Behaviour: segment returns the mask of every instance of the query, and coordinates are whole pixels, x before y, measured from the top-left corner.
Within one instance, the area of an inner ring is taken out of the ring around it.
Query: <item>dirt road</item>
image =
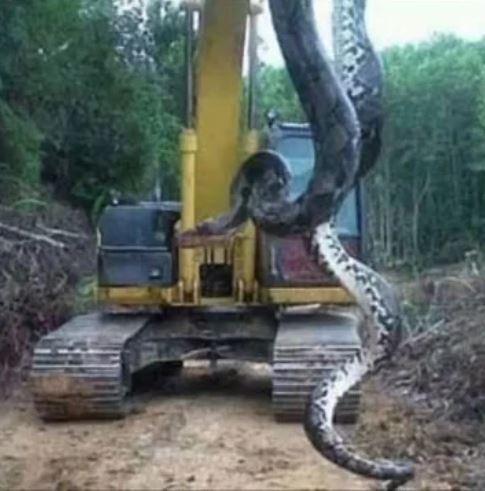
[[[17,489],[231,489],[285,489],[320,488],[340,490],[372,490],[371,483],[359,480],[322,460],[310,446],[299,424],[276,424],[271,414],[269,377],[261,367],[220,368],[213,378],[205,368],[189,367],[181,378],[174,379],[160,389],[138,394],[134,402],[143,409],[121,422],[43,424],[36,417],[28,400],[17,400],[4,406],[0,420],[0,488]]]

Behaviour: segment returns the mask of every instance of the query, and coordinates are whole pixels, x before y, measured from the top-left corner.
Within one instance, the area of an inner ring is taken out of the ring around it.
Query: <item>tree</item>
[[[137,193],[145,192],[156,168],[165,174],[172,190],[177,186],[176,158],[180,113],[170,92],[177,83],[174,79],[181,73],[181,58],[177,56],[182,35],[181,19],[169,2],[154,1],[150,6],[148,22],[137,10],[118,11],[111,0],[87,1],[29,0],[19,3],[7,0],[0,5],[0,20],[4,29],[0,42],[0,117],[3,123],[0,129],[0,159],[11,182],[13,178],[34,184],[41,178],[62,198],[89,208],[95,203],[102,203],[111,188]],[[10,187],[4,178],[0,185],[3,190]]]
[[[451,261],[462,259],[466,249],[478,247],[485,239],[485,121],[485,41],[467,42],[452,36],[439,35],[427,42],[388,49],[382,53],[385,71],[385,87],[386,119],[383,152],[367,183],[367,192],[370,204],[370,227],[376,260],[386,265],[407,265],[420,266],[439,261]],[[261,105],[263,109],[276,108],[284,120],[304,121],[296,95],[283,68],[264,67],[261,74]]]
[[[263,65],[260,70],[258,83],[259,85],[259,98],[258,102],[260,110],[266,112],[270,110],[276,110],[282,121],[305,122],[305,116],[300,104],[299,100],[288,74],[285,69],[277,68],[267,65]]]
[[[456,260],[463,256],[464,250],[475,246],[484,238],[485,230],[479,224],[485,216],[482,188],[485,183],[482,176],[471,171],[483,158],[483,131],[480,126],[480,89],[483,85],[483,54],[484,42],[471,43],[449,36],[437,36],[429,42],[386,50],[383,54],[386,74],[386,128],[384,137],[385,147],[370,184],[370,196],[374,213],[374,237],[383,261],[425,264],[435,260]]]

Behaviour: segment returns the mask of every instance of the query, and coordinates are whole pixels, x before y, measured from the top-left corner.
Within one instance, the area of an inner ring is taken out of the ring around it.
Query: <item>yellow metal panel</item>
[[[181,229],[185,230],[193,228],[195,224],[195,205],[194,201],[195,185],[195,161],[197,149],[197,137],[194,131],[190,129],[184,129],[181,136],[180,142],[182,175],[182,201],[183,205],[182,210],[181,224]],[[191,288],[198,278],[198,270],[195,259],[196,252],[192,249],[181,249],[179,251],[179,276],[182,280],[184,292],[187,294],[193,293]]]
[[[256,263],[256,242],[257,238],[256,229],[253,222],[247,222],[245,226],[242,239],[239,244],[239,248],[238,255],[240,260],[238,265],[239,269],[235,268],[235,277],[243,287],[244,291],[237,294],[240,296],[254,296]],[[246,135],[245,146],[244,148],[245,158],[256,152],[259,148],[259,133],[255,130],[250,130]]]
[[[177,302],[177,288],[134,287],[99,287],[97,290],[97,298],[99,303],[104,304],[129,305],[135,306],[148,305],[154,305],[171,304]]]
[[[224,264],[226,259],[225,254],[225,248],[223,247],[215,247],[213,248],[214,254],[214,263],[217,264]]]
[[[195,185],[195,163],[197,148],[197,136],[193,129],[184,129],[181,134],[180,141],[182,176],[182,204],[183,202],[181,228],[185,230],[193,228],[195,224],[195,205],[194,201]]]
[[[195,198],[195,220],[199,221],[227,210],[229,206],[229,192],[231,181],[239,164],[241,95],[242,81],[242,64],[247,16],[249,5],[247,0],[206,0],[202,17],[202,34],[198,57],[197,86],[197,102],[196,107],[197,121],[198,149],[196,167]]]
[[[237,300],[231,297],[209,298],[200,299],[196,297],[185,301],[179,297],[179,288],[129,287],[99,287],[97,293],[98,303],[109,305],[144,306],[168,305],[195,305],[201,303],[205,305],[225,305],[237,302]],[[342,304],[346,305],[356,303],[343,288],[262,288],[260,292],[260,302],[264,304],[291,304],[295,305],[315,303],[330,304]],[[256,306],[259,302],[250,302]]]
[[[250,295],[254,288],[256,261],[256,229],[253,223],[248,221],[244,227],[242,237],[236,242],[236,246],[234,252],[234,274],[236,282],[242,281],[245,295]]]
[[[355,303],[352,297],[342,288],[329,288],[262,288],[260,297],[263,303],[286,304],[307,304],[311,303],[334,304],[350,304]]]
[[[252,129],[247,132],[245,142],[245,147],[244,149],[245,153],[245,157],[249,157],[260,149],[260,133],[256,130]]]
[[[205,306],[213,306],[217,307],[224,306],[231,306],[235,303],[233,298],[231,297],[203,297],[200,302],[200,305]]]

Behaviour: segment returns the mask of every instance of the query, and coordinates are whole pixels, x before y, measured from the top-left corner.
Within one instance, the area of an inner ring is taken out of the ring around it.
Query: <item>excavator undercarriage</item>
[[[215,361],[225,359],[273,364],[272,397],[273,411],[278,420],[289,421],[301,420],[306,400],[313,386],[331,367],[359,349],[357,317],[348,312],[278,312],[265,309],[232,309],[206,308],[179,310],[168,309],[165,313],[157,315],[102,314],[98,313],[76,317],[40,341],[35,351],[31,377],[35,405],[41,417],[46,420],[58,420],[124,417],[129,411],[131,380],[135,373],[154,364],[200,360]],[[342,401],[337,410],[338,422],[353,422],[357,418],[359,403],[359,390],[355,389]]]

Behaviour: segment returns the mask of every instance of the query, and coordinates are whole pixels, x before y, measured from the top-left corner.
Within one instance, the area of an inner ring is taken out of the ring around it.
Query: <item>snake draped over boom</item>
[[[289,198],[290,171],[280,154],[269,151],[259,151],[243,163],[231,186],[232,207],[229,213],[200,223],[194,231],[183,232],[179,237],[180,245],[189,244],[193,234],[228,234],[247,219],[252,219],[258,227],[271,234],[282,235],[311,231],[312,245],[318,263],[332,271],[346,289],[354,296],[366,319],[362,350],[337,368],[316,386],[307,404],[304,423],[307,436],[314,446],[325,458],[350,471],[368,477],[390,481],[390,489],[395,489],[413,477],[414,471],[410,465],[383,461],[372,461],[351,452],[333,427],[333,417],[338,400],[368,373],[376,371],[392,356],[400,340],[401,318],[399,302],[395,291],[387,281],[369,268],[348,255],[339,241],[334,225],[335,216],[344,199],[358,178],[366,174],[375,163],[379,154],[383,116],[382,103],[382,72],[379,60],[370,42],[365,25],[366,0],[335,0],[334,21],[335,49],[338,60],[337,72],[327,57],[316,27],[312,0],[269,0],[274,28],[289,74],[311,127],[315,149],[315,163],[312,177],[305,192],[293,202]]]

